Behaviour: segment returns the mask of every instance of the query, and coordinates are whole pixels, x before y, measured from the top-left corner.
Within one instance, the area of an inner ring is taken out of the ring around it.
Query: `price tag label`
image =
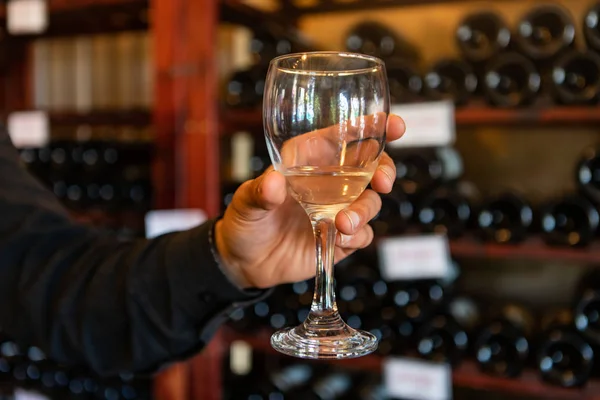
[[[240,340],[236,340],[231,343],[230,348],[230,368],[233,373],[237,375],[248,375],[252,371],[253,351],[252,347],[247,342]]]
[[[17,400],[50,400],[50,398],[44,395],[38,393],[25,390],[18,388],[14,390],[14,399]]]
[[[50,138],[49,119],[47,113],[40,111],[32,111],[28,112],[15,112],[8,115],[7,128],[12,141],[15,147],[20,148],[43,147],[48,145]]]
[[[451,261],[448,241],[446,235],[419,235],[421,236],[397,237],[381,239],[378,243],[378,249],[381,273],[384,279],[392,281],[397,280],[431,279],[447,277],[451,272]]]
[[[448,364],[435,363],[405,358],[391,358],[384,361],[384,382],[388,397],[418,400],[452,400],[452,390],[451,369]]]
[[[33,34],[40,33],[46,30],[48,26],[48,13],[46,0],[10,0],[7,5],[7,29],[9,33],[14,35],[25,34]]]
[[[148,212],[145,217],[146,237],[150,239],[167,233],[191,229],[201,224],[207,220],[207,216],[202,210],[196,209],[177,209],[175,210],[156,210]]]
[[[450,101],[441,101],[439,102],[431,102],[410,104],[394,105],[391,108],[391,112],[403,118],[406,124],[406,132],[402,138],[387,145],[393,148],[416,147],[441,147],[450,145],[454,143],[456,134],[455,113],[455,109],[454,104]]]
[[[232,162],[231,177],[234,182],[243,182],[251,178],[251,160],[254,150],[254,138],[248,132],[238,132],[232,136],[231,144],[232,154]]]

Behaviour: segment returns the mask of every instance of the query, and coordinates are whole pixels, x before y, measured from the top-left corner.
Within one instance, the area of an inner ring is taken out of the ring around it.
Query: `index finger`
[[[388,143],[396,140],[402,137],[406,130],[406,126],[404,120],[400,117],[394,114],[390,114],[388,119],[388,123],[386,136],[386,140]]]

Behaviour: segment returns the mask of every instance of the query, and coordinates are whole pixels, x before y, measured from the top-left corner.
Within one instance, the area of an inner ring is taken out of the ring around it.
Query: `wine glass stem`
[[[311,307],[311,311],[317,313],[337,312],[337,308],[335,300],[334,281],[334,276],[333,269],[336,234],[337,232],[334,221],[335,217],[325,216],[320,214],[310,216],[316,243],[316,258],[317,264],[313,302]]]

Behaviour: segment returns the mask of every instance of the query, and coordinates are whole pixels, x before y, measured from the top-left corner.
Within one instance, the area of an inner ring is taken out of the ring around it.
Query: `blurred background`
[[[226,399],[230,400],[331,399],[371,400],[520,399],[600,399],[600,252],[598,241],[600,184],[600,2],[591,0],[548,1],[314,0],[8,0],[0,5],[0,114],[20,152],[23,163],[59,198],[78,220],[128,240],[194,225],[223,211],[239,184],[260,174],[270,163],[263,136],[261,106],[267,64],[276,55],[313,50],[347,50],[381,57],[386,61],[394,112],[406,117],[410,140],[387,148],[397,165],[398,177],[393,193],[383,198],[382,213],[371,223],[376,233],[375,244],[338,265],[335,273],[339,310],[351,326],[373,332],[381,341],[376,355],[343,362],[302,361],[274,354],[268,339],[274,330],[302,322],[312,299],[312,281],[279,287],[269,299],[232,315],[208,348],[192,360],[171,367],[155,377],[122,376],[100,381],[85,371],[66,371],[44,359],[37,348],[22,348],[0,337],[0,399]]]

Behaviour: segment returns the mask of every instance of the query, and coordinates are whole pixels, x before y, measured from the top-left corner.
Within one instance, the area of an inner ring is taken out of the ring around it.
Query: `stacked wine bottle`
[[[550,98],[557,104],[597,104],[600,99],[600,32],[598,18],[600,3],[596,3],[582,17],[586,49],[577,48],[576,43],[583,40],[576,37],[576,26],[574,18],[567,9],[555,3],[536,5],[521,17],[512,30],[499,14],[490,10],[482,10],[466,16],[459,24],[455,31],[456,43],[462,57],[441,59],[423,70],[417,47],[387,27],[375,22],[365,22],[355,26],[347,36],[346,45],[348,50],[380,57],[385,60],[390,81],[390,91],[394,102],[400,103],[441,99],[450,99],[460,106],[477,101],[477,97],[483,96],[490,105],[500,107],[522,107],[530,105],[541,98]]]
[[[311,46],[288,35],[274,33],[267,30],[259,30],[254,32],[254,36],[251,41],[248,51],[252,54],[253,65],[248,68],[234,72],[227,83],[225,99],[225,103],[228,107],[241,108],[253,108],[262,104],[262,100],[266,76],[269,63],[275,57],[291,53],[307,51],[311,50]]]
[[[575,17],[566,8],[554,3],[536,5],[519,18],[515,26],[511,28],[499,13],[491,10],[482,10],[465,16],[457,26],[454,33],[460,57],[439,59],[431,65],[424,66],[418,47],[394,30],[376,21],[364,21],[351,28],[345,37],[346,50],[380,57],[385,60],[393,104],[446,99],[454,101],[457,106],[485,102],[494,107],[525,107],[537,103],[545,105],[548,101],[568,105],[596,105],[600,99],[600,2],[596,2],[581,18],[584,38],[577,37]],[[252,43],[252,51],[257,62],[252,68],[235,73],[228,83],[226,104],[235,107],[253,107],[261,104],[267,63],[275,56],[307,49],[287,39],[258,33]]]
[[[244,342],[238,342],[232,344],[226,358],[223,370],[223,400],[238,400],[242,399],[265,400],[333,400],[337,399],[354,400],[382,400],[387,398],[379,375],[365,372],[332,367],[325,364],[304,362],[297,360],[290,362],[281,358],[244,348]]]
[[[385,281],[379,273],[377,258],[372,250],[364,250],[338,265],[336,272],[336,289],[340,313],[351,327],[370,331],[379,338],[377,353],[381,356],[409,356],[448,364],[457,369],[465,360],[473,360],[483,373],[504,378],[517,378],[527,369],[535,369],[541,379],[552,385],[564,387],[579,387],[598,374],[600,363],[600,269],[592,269],[584,275],[576,290],[573,306],[549,310],[529,309],[522,304],[509,301],[503,304],[465,295],[459,291],[460,267],[455,263],[450,274],[442,279],[424,279],[409,281]],[[303,322],[309,310],[313,292],[311,280],[277,288],[271,297],[249,308],[237,311],[231,315],[230,327],[244,334],[265,330],[273,331]]]
[[[462,179],[462,167],[459,154],[451,148],[413,148],[409,149],[389,149],[390,154],[395,161],[397,170],[397,179],[393,192],[382,197],[382,211],[371,223],[376,234],[386,236],[418,231],[446,234],[449,238],[454,239],[470,234],[484,241],[502,244],[517,244],[533,236],[540,236],[547,245],[578,248],[589,246],[598,235],[600,196],[600,156],[595,149],[589,148],[584,151],[574,169],[574,176],[577,190],[534,205],[520,193],[513,191],[504,191],[491,196],[484,196],[478,191],[476,186]]]
[[[34,393],[41,398],[52,400],[76,399],[81,400],[148,400],[153,398],[151,378],[126,374],[107,378],[98,376],[86,368],[61,365],[51,360],[37,347],[23,346],[0,333],[0,398],[9,400],[13,400],[18,392]]]
[[[113,215],[115,220],[106,227],[110,230],[117,230],[125,236],[143,236],[143,224],[135,223],[128,227],[121,214],[128,213],[141,216],[151,208],[153,195],[151,178],[153,149],[150,141],[140,140],[138,129],[125,127],[53,126],[49,145],[45,147],[20,149],[20,157],[23,164],[40,182],[51,190],[65,206],[75,213],[88,213],[92,210],[100,211],[106,215]]]

